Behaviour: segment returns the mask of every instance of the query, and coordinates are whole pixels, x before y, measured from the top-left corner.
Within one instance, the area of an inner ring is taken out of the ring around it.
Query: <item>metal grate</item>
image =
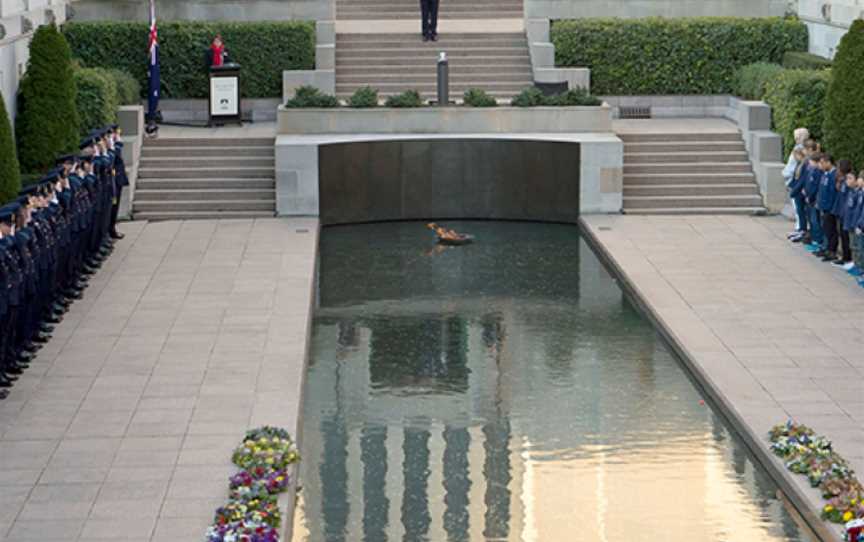
[[[651,118],[651,107],[635,106],[621,106],[619,109],[619,118],[624,119],[647,119]]]

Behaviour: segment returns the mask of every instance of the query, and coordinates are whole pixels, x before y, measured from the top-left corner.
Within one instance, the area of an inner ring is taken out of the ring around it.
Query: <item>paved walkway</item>
[[[655,316],[668,330],[756,436],[767,446],[767,429],[791,417],[810,426],[833,441],[837,451],[852,462],[858,472],[864,475],[864,292],[842,269],[823,263],[784,239],[791,223],[779,217],[705,216],[648,217],[644,216],[584,216],[583,221],[640,296],[650,304]],[[814,507],[822,505],[815,491],[809,489],[803,477],[793,477]]]
[[[79,302],[75,303],[52,339],[0,407],[0,541],[191,541],[201,539],[216,507],[225,501],[231,450],[250,426],[274,424],[296,430],[317,238],[317,219],[267,219],[261,220],[131,223],[121,226],[126,235]]]

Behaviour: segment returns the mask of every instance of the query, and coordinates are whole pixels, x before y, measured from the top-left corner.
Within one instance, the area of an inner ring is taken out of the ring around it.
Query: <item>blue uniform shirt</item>
[[[808,165],[808,174],[804,185],[805,195],[809,203],[814,204],[816,201],[819,186],[821,179],[824,174],[818,167],[812,167]]]
[[[837,194],[835,182],[836,174],[836,168],[823,174],[820,179],[819,186],[816,198],[816,208],[824,212],[832,213]]]

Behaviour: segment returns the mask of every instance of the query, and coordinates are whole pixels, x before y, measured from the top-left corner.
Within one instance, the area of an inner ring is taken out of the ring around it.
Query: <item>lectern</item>
[[[209,100],[209,125],[221,125],[233,123],[242,124],[242,118],[240,91],[240,74],[241,68],[239,64],[232,63],[219,66],[211,66],[209,76],[210,87]]]

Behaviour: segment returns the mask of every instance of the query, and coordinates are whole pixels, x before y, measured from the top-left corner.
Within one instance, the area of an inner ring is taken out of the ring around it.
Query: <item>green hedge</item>
[[[117,87],[118,99],[120,105],[135,105],[141,103],[141,86],[137,79],[129,73],[125,71],[116,69],[112,69],[107,71],[114,81]]]
[[[814,139],[822,141],[826,97],[831,75],[831,70],[785,70],[767,82],[764,101],[771,106],[774,129],[783,137],[784,155],[788,155],[795,145],[793,131],[801,126],[807,128]]]
[[[314,68],[315,34],[314,23],[306,21],[268,22],[164,22],[159,24],[161,82],[164,98],[205,98],[208,94],[208,78],[205,60],[207,51],[214,36],[221,33],[231,60],[244,66],[241,90],[244,97],[282,97],[282,71]],[[72,48],[73,54],[87,66],[123,70],[135,76],[142,88],[146,88],[148,24],[141,22],[71,22],[63,25],[63,31]]]
[[[859,19],[854,21],[849,30],[840,41],[834,60],[834,75],[828,90],[825,111],[825,146],[835,157],[849,159],[858,168],[864,167],[864,93],[861,88],[864,83],[864,20]]]
[[[783,67],[791,69],[803,69],[818,70],[831,68],[832,64],[831,60],[824,57],[807,52],[793,51],[785,52],[782,62]]]
[[[737,97],[749,100],[762,100],[765,95],[768,82],[786,70],[778,64],[763,62],[758,62],[741,67],[736,73],[733,91]]]
[[[808,36],[805,24],[793,19],[771,18],[707,18],[583,19],[554,22],[551,33],[558,66],[587,67],[591,69],[592,94],[597,95],[664,94],[726,94],[732,91],[735,72],[741,66],[760,61],[780,63],[786,51],[803,51],[807,49]]]
[[[21,187],[21,183],[20,168],[16,153],[15,143],[12,132],[12,128],[5,104],[5,100],[0,95],[0,204],[4,204],[16,196]]]
[[[102,127],[116,122],[119,99],[117,83],[108,70],[97,68],[82,68],[74,71],[74,79],[77,91],[76,104],[80,119],[83,132],[98,127]]]

